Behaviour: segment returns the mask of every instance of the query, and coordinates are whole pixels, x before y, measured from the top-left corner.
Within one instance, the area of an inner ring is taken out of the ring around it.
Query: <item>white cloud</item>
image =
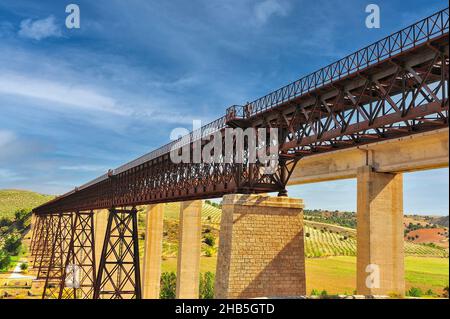
[[[14,172],[8,169],[0,169],[0,179],[3,181],[10,181],[8,182],[14,181],[18,181],[23,180],[25,179]]]
[[[69,165],[65,166],[61,166],[60,169],[63,170],[74,171],[99,172],[106,172],[107,170],[108,169],[103,166],[89,165],[74,165],[70,166]]]
[[[69,106],[87,110],[102,111],[119,115],[124,115],[130,113],[126,110],[118,106],[116,100],[108,96],[106,96],[94,90],[78,86],[40,79],[33,77],[9,73],[0,75],[0,92],[2,93],[43,100],[55,103],[57,107],[65,106]]]
[[[51,37],[61,37],[62,33],[61,29],[56,23],[54,16],[50,16],[44,19],[34,21],[30,19],[23,20],[20,25],[19,36],[36,40],[40,41],[39,40]]]
[[[13,132],[8,131],[4,130],[0,130],[0,149],[7,146],[9,144],[14,140],[15,140],[15,136]]]
[[[255,21],[258,25],[262,25],[266,23],[271,17],[275,15],[282,16],[286,16],[288,12],[288,7],[286,3],[279,0],[265,0],[255,5],[254,11],[255,15]]]

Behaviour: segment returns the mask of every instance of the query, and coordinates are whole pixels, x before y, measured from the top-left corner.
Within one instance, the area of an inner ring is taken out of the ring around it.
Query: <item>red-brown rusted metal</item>
[[[70,244],[63,274],[60,282],[59,299],[92,299],[94,294],[94,289],[96,281],[96,272],[94,230],[94,211],[87,212],[76,212],[73,224]]]
[[[136,213],[135,208],[118,210],[113,207],[134,207],[138,205],[219,197],[231,193],[255,193],[278,192],[280,196],[286,195],[286,185],[299,159],[312,155],[441,128],[448,126],[449,64],[449,9],[446,8],[404,29],[263,97],[245,105],[229,107],[224,116],[189,135],[189,150],[204,146],[201,138],[210,135],[211,131],[220,132],[224,143],[224,132],[227,127],[254,128],[278,128],[279,160],[274,174],[264,174],[261,163],[189,163],[176,164],[171,161],[170,150],[181,141],[175,141],[120,167],[45,204],[34,209],[38,221],[33,240],[34,267],[38,269],[38,278],[52,278],[56,252],[61,246],[61,224],[55,222],[61,214],[99,209],[111,209],[99,271],[95,286],[94,298],[141,298],[140,287]],[[93,239],[80,245],[88,248],[88,255],[93,256]],[[89,288],[95,281],[95,271],[89,280]],[[92,236],[92,219],[86,231]],[[55,280],[60,282],[64,276],[58,273]],[[94,264],[94,257],[89,263],[89,268]],[[70,255],[74,255],[73,241]],[[92,295],[89,289],[86,299]]]
[[[274,175],[261,174],[260,164],[200,163],[188,163],[174,164],[170,158],[170,151],[176,141],[102,176],[95,180],[35,209],[36,214],[75,211],[219,197],[229,193],[247,193],[278,192],[285,195],[285,186],[295,164],[300,158],[321,152],[359,145],[448,126],[448,44],[449,12],[447,8],[352,54],[295,82],[244,106],[233,106],[227,110],[227,115],[207,125],[198,132],[191,133],[192,138],[200,136],[208,129],[223,132],[226,127],[277,127],[281,135],[280,161]],[[195,147],[192,141],[191,150]]]
[[[110,210],[108,220],[104,243],[101,256],[97,280],[94,291],[94,299],[141,299],[141,287],[139,257],[138,235],[137,222],[137,209],[133,207],[132,209],[118,209],[114,208]]]
[[[46,279],[42,296],[43,299],[58,299],[60,295],[60,290],[64,287],[60,284],[64,281],[64,277],[70,242],[72,241],[73,229],[73,213],[61,213],[51,215],[50,218],[53,230],[52,231],[54,235],[51,247],[51,252],[47,270],[46,271]]]

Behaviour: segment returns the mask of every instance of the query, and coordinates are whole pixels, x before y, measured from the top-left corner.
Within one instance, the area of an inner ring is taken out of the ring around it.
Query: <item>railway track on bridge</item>
[[[136,206],[142,205],[220,197],[226,194],[278,192],[285,196],[287,182],[299,159],[315,154],[351,147],[448,127],[449,61],[449,9],[446,8],[351,54],[278,90],[245,105],[228,107],[224,116],[190,134],[187,144],[181,139],[170,143],[131,162],[121,166],[33,210],[37,220],[32,249],[39,278],[46,279],[46,287],[56,287],[56,292],[49,288],[46,294],[61,298],[63,290],[61,284],[67,260],[74,260],[84,243],[73,243],[77,233],[83,233],[84,239],[93,237],[93,210],[111,209],[108,225],[107,238],[112,238],[114,231],[120,229],[121,239],[127,242],[125,253],[118,259],[131,261],[131,268],[126,268],[124,278],[138,288],[139,265],[136,250]],[[173,149],[187,147],[191,151],[205,146],[211,133],[220,132],[223,138],[226,128],[277,128],[279,150],[277,167],[273,174],[264,174],[262,162],[229,163],[225,161],[209,163],[172,163],[170,153]],[[101,266],[105,271],[98,282],[95,277],[93,249],[83,253],[91,256],[90,270],[85,272],[90,281],[90,287],[97,281],[95,293],[89,289],[83,294],[87,297],[99,297],[108,281],[113,282],[111,273],[106,272],[106,257],[115,252],[113,247],[103,247]],[[140,290],[129,292],[134,297],[140,297]]]

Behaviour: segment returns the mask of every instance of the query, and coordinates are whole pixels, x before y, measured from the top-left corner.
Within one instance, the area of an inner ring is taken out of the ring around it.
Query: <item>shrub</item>
[[[0,227],[7,227],[12,226],[10,225],[14,222],[13,221],[6,217],[2,217],[1,219],[0,217]]]
[[[213,247],[208,246],[204,249],[204,253],[206,257],[211,257],[213,256],[215,251]]]
[[[20,268],[22,271],[26,271],[28,268],[28,264],[26,263],[21,263]]]
[[[308,231],[305,235],[305,237],[310,237],[310,233]]]
[[[428,296],[433,296],[436,294],[431,290],[433,289],[428,289],[425,294]]]
[[[1,227],[0,228],[0,235],[2,235],[7,234],[9,230],[9,226],[3,226]]]
[[[215,243],[215,239],[213,235],[210,233],[209,233],[204,236],[204,243],[207,245],[211,247],[214,247]]]
[[[200,281],[199,285],[200,295],[200,299],[213,299],[214,297],[214,286],[215,276],[212,272],[207,272],[203,274],[200,274]]]
[[[15,212],[15,219],[18,229],[21,230],[25,228],[25,223],[30,215],[31,214],[27,211],[23,209],[22,209]]]
[[[22,240],[20,234],[16,232],[15,232],[4,238],[3,248],[9,255],[13,256],[18,255],[21,249],[22,245]]]
[[[18,234],[13,234],[9,236],[8,236],[5,241],[4,244],[4,249],[5,249],[7,253],[14,256],[19,254],[20,250],[22,244],[20,235]]]
[[[406,295],[412,297],[421,297],[423,294],[422,290],[419,288],[413,287],[408,291],[407,291]]]
[[[0,252],[0,270],[2,270],[7,269],[11,262],[11,258],[10,256],[5,250],[1,249]]]
[[[443,290],[443,297],[448,298],[449,296],[449,286],[447,285]]]
[[[165,272],[161,274],[161,279],[160,284],[161,282],[160,295],[160,299],[175,299],[176,293],[176,274],[173,272]]]
[[[161,274],[161,280],[160,299],[175,299],[176,295],[176,284],[177,278],[175,272],[165,272]],[[215,276],[212,272],[207,272],[203,274],[200,274],[199,287],[199,294],[201,299],[214,299],[214,286]]]
[[[311,291],[311,296],[319,296],[320,294],[318,290],[314,289]]]

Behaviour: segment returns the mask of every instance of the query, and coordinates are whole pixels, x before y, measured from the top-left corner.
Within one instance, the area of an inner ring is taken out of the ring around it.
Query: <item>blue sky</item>
[[[194,119],[206,122],[223,115],[227,106],[250,101],[329,63],[448,5],[446,1],[415,0],[411,1],[373,1],[381,7],[381,29],[366,29],[364,22],[366,17],[365,6],[372,2],[356,0],[328,1],[261,0],[123,1],[74,1],[81,9],[81,28],[69,30],[65,26],[65,8],[71,1],[38,1],[0,0],[0,188],[28,189],[44,193],[59,194],[168,142],[171,130],[176,127],[190,128]],[[448,214],[448,169],[405,175],[405,212]],[[354,210],[356,205],[355,180],[291,187],[289,195],[304,198],[308,208],[344,209]]]

